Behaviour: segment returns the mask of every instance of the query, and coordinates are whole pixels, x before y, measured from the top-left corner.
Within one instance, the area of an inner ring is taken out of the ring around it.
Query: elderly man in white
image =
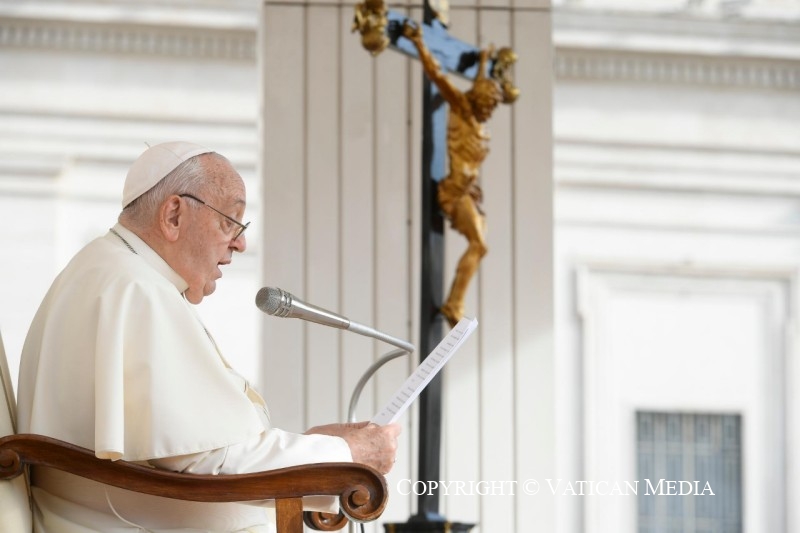
[[[214,291],[222,266],[230,263],[234,252],[244,252],[246,244],[242,219],[247,203],[242,179],[225,157],[195,144],[176,142],[149,147],[132,165],[124,186],[121,216],[110,232],[85,246],[56,278],[37,312],[24,345],[20,370],[18,407],[20,431],[51,436],[94,450],[98,457],[142,462],[161,469],[202,474],[229,474],[259,471],[312,462],[357,461],[387,474],[395,460],[399,425],[334,424],[312,428],[304,434],[294,434],[272,427],[265,401],[231,368],[192,307]],[[192,503],[137,494],[46,468],[37,468],[31,474],[36,532],[127,532],[272,531],[274,526],[268,505]],[[335,502],[327,499],[307,504],[320,510],[334,510]]]

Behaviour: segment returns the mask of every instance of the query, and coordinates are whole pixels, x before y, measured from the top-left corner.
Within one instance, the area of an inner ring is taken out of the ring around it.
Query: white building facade
[[[800,255],[800,16],[796,1],[556,1],[451,3],[451,32],[475,44],[512,45],[521,57],[514,74],[523,95],[513,107],[501,107],[491,121],[492,150],[482,172],[491,249],[468,295],[468,309],[480,319],[479,331],[447,368],[442,475],[445,481],[492,481],[515,485],[514,494],[441,496],[442,512],[451,521],[477,523],[476,532],[800,531],[797,498],[800,468],[792,453],[800,441],[796,317]],[[28,324],[52,278],[77,249],[114,223],[126,167],[149,144],[180,138],[213,147],[233,160],[248,185],[248,252],[236,258],[201,313],[231,362],[261,386],[280,425],[293,430],[343,418],[358,374],[389,348],[372,341],[304,324],[263,317],[252,304],[257,288],[268,284],[415,342],[419,283],[419,65],[389,50],[372,59],[350,31],[353,5],[235,0],[151,0],[144,2],[7,2],[0,4],[0,211],[3,248],[0,323],[13,374]],[[407,415],[398,465],[389,478],[392,497],[384,521],[402,522],[414,512],[415,500],[402,483],[416,480],[416,413]],[[362,419],[390,395],[414,366],[412,360],[393,363],[377,376],[362,398]],[[714,496],[644,496],[644,478],[710,479]],[[451,274],[466,241],[448,231],[445,270]],[[639,481],[639,495],[601,494],[606,488]]]
[[[604,2],[589,0],[563,3],[556,11],[554,27],[557,82],[555,110],[556,288],[558,367],[559,470],[563,478],[601,481],[710,479],[716,496],[654,496],[622,497],[558,498],[563,531],[798,531],[800,520],[796,507],[799,468],[793,451],[800,435],[797,352],[798,206],[797,181],[800,176],[800,20],[795,2]]]

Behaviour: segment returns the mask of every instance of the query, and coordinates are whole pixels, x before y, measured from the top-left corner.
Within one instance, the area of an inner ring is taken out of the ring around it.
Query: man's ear
[[[172,195],[162,203],[158,213],[158,221],[161,232],[165,239],[170,242],[175,242],[179,237],[182,223],[185,223],[185,205],[178,195]]]

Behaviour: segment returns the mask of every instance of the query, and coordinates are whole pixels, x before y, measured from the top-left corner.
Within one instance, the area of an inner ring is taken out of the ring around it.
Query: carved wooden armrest
[[[175,473],[126,462],[97,459],[93,451],[41,435],[19,434],[0,438],[0,479],[9,479],[22,474],[24,465],[39,465],[53,468],[109,485],[150,495],[199,502],[239,502],[275,499],[279,533],[300,533],[303,529],[302,496],[338,496],[341,509],[346,516],[357,521],[369,521],[378,518],[385,508],[388,496],[385,479],[380,473],[365,465],[350,463],[323,463],[304,465],[251,474],[227,475],[200,475]],[[308,525],[324,530],[340,529],[347,522],[343,516],[309,513]]]

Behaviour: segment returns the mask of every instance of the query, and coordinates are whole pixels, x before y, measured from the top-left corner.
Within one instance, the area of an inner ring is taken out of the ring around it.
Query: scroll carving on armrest
[[[9,479],[20,475],[26,465],[47,466],[112,486],[147,494],[175,499],[200,502],[237,502],[267,500],[296,499],[305,496],[339,496],[340,507],[345,516],[357,521],[370,521],[378,518],[386,506],[388,494],[385,478],[375,470],[365,465],[350,463],[322,463],[303,465],[250,474],[226,475],[205,475],[183,474],[154,469],[123,461],[112,461],[96,458],[93,451],[55,439],[39,435],[21,434],[0,438],[0,479]],[[342,528],[346,522],[343,516],[339,521]]]

